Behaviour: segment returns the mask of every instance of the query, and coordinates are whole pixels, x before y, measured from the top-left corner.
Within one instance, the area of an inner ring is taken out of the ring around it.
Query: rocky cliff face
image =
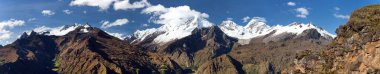
[[[133,46],[129,45],[129,44],[110,35],[104,32],[99,29],[90,27],[88,28],[80,27],[75,30],[69,33],[64,36],[57,39],[57,44],[60,45],[58,48],[60,52],[57,54],[55,59],[54,59],[57,72],[60,73],[96,73],[100,74],[109,73],[136,73],[140,72],[141,73],[145,72],[149,73],[154,70],[154,66],[150,62],[146,53]],[[88,32],[83,33],[82,29],[87,29]]]
[[[21,73],[56,73],[50,69],[54,67],[52,59],[53,60],[57,52],[57,48],[54,39],[57,37],[51,36],[38,35],[34,32],[30,32],[32,33],[28,36],[24,36],[13,43],[9,45],[3,46],[5,47],[0,48],[0,73],[8,73],[12,74],[17,73],[23,74]]]
[[[330,45],[329,48],[323,50],[319,52],[309,51],[304,51],[301,53],[299,53],[297,57],[300,57],[295,61],[294,70],[291,72],[310,73],[342,73],[346,74],[357,73],[361,74],[364,73],[379,73],[380,65],[378,64],[380,61],[378,60],[380,56],[379,55],[378,51],[380,51],[379,46],[380,41],[379,40],[380,28],[379,24],[380,18],[379,12],[380,14],[380,5],[370,5],[359,9],[353,12],[348,22],[344,25],[339,27],[336,31],[338,35]]]
[[[106,74],[149,74],[153,73],[170,74],[194,73],[203,74],[218,74],[222,73],[231,74],[241,74],[245,73],[252,74],[276,73],[297,71],[304,72],[308,70],[302,70],[304,65],[305,57],[310,57],[317,51],[324,48],[332,39],[333,35],[322,29],[317,27],[312,24],[293,23],[286,26],[279,25],[270,27],[263,21],[255,20],[251,20],[245,27],[238,25],[232,21],[225,21],[219,26],[212,26],[214,25],[200,27],[199,20],[195,19],[189,20],[183,24],[178,24],[175,26],[165,26],[158,28],[154,28],[136,32],[132,36],[125,40],[121,40],[108,34],[100,29],[86,25],[76,24],[49,31],[25,33],[18,40],[11,44],[0,48],[0,73],[26,73],[51,74],[57,73],[70,74],[75,73]],[[346,41],[334,44],[341,44],[350,45]],[[294,59],[298,59],[294,65]],[[296,64],[297,68],[291,68]],[[342,33],[348,30],[341,30]],[[344,38],[337,38],[344,41]],[[376,47],[376,43],[371,45]],[[325,58],[330,60],[333,58]],[[339,47],[345,47],[344,45]],[[175,30],[180,29],[180,31]]]
[[[72,31],[65,35],[61,36],[46,35],[40,34],[33,32],[29,35],[25,34],[19,39],[13,43],[4,47],[0,48],[0,73],[9,73],[11,74],[18,73],[22,74],[27,73],[39,73],[43,74],[66,73],[81,73],[102,74],[109,73],[113,74],[115,73],[119,74],[134,73],[160,73],[161,66],[168,66],[168,71],[173,71],[175,70],[180,72],[183,70],[174,62],[159,62],[161,60],[151,59],[149,58],[165,58],[163,57],[154,55],[147,52],[143,51],[139,48],[131,45],[125,41],[119,39],[110,35],[103,31],[97,28],[91,27],[79,26]]]
[[[239,62],[227,55],[222,55],[222,56],[215,58],[204,63],[199,67],[196,73],[197,74],[243,74],[244,72],[242,68],[242,66]]]
[[[24,33],[18,40],[11,44],[0,48],[0,73],[46,73],[50,74],[59,73],[94,73],[101,74],[108,73],[131,74],[142,73],[146,74],[155,73],[161,73],[165,74],[172,73],[191,73],[208,74],[233,73],[237,74],[246,73],[278,73],[285,70],[292,65],[293,59],[301,57],[296,56],[296,52],[308,49],[320,49],[329,42],[329,38],[322,35],[318,30],[308,29],[298,34],[290,33],[284,33],[280,35],[274,35],[275,31],[266,35],[249,39],[239,39],[228,36],[217,26],[213,26],[194,29],[190,35],[182,38],[167,42],[158,44],[153,42],[156,34],[148,35],[148,39],[144,39],[135,43],[130,43],[127,41],[116,38],[97,28],[92,27],[88,25],[77,25],[69,27],[71,29],[64,28],[64,32],[57,31],[49,33],[49,32],[40,33],[32,32],[30,34]],[[246,44],[236,43],[239,41],[246,41]]]
[[[185,37],[166,42],[159,43],[155,42],[157,35],[161,35],[161,32],[154,29],[147,29],[142,32],[138,31],[130,38],[125,39],[131,42],[132,45],[140,46],[147,51],[155,54],[159,56],[163,56],[172,61],[187,72],[191,71],[201,73],[223,73],[218,71],[223,71],[218,69],[213,69],[206,71],[199,72],[196,70],[204,70],[199,68],[214,59],[219,58],[223,55],[227,55],[231,59],[236,60],[235,64],[242,64],[238,67],[231,67],[239,73],[278,73],[290,67],[296,57],[297,52],[309,49],[312,50],[318,50],[324,48],[334,37],[322,29],[317,27],[312,24],[293,23],[287,26],[274,26],[272,27],[268,26],[263,22],[253,20],[250,24],[245,27],[237,25],[232,21],[225,21],[219,26],[196,28],[192,31],[190,35]],[[222,64],[215,67],[229,67],[223,64],[228,62],[218,61],[214,61],[210,63]],[[296,29],[295,32],[291,30]]]
[[[166,43],[157,44],[150,46],[144,48],[146,48],[150,50],[153,50],[149,48],[154,48],[153,52],[157,53],[161,56],[169,57],[172,60],[178,63],[181,67],[196,70],[196,66],[197,67],[205,62],[221,55],[226,54],[231,51],[232,47],[237,40],[233,38],[226,36],[217,26],[213,26],[211,27],[196,29],[194,30],[191,35],[183,38]]]
[[[232,50],[229,54],[232,57],[243,64],[243,66],[251,66],[255,68],[257,68],[255,72],[266,73],[270,73],[272,72],[279,73],[283,70],[289,68],[287,67],[291,67],[297,53],[304,50],[315,50],[317,51],[324,48],[324,46],[328,44],[331,39],[327,39],[323,37],[320,36],[319,33],[315,33],[315,30],[311,29],[310,30],[306,30],[302,33],[299,35],[290,34],[286,34],[276,37],[276,39],[269,37],[271,36],[266,36],[255,38],[247,41],[251,41],[247,44],[235,44]],[[250,69],[245,71],[247,72],[252,71],[253,68]],[[265,40],[271,38],[269,42]]]

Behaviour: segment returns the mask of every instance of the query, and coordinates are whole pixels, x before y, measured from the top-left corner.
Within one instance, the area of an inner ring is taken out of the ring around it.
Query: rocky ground
[[[379,73],[380,68],[378,63],[379,61],[379,40],[380,26],[379,28],[380,14],[379,16],[380,10],[380,5],[369,5],[354,11],[350,19],[346,24],[341,26],[336,30],[338,35],[330,45],[328,49],[323,49],[323,51],[317,52],[311,51],[307,51],[300,53],[299,57],[295,62],[295,64],[293,72],[308,73],[335,73],[352,74],[375,73]]]

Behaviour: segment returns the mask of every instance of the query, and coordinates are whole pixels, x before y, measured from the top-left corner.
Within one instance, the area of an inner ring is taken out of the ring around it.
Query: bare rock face
[[[58,39],[57,40],[58,44],[63,46],[59,47],[60,53],[57,54],[55,61],[58,73],[96,73],[100,74],[109,73],[133,73],[144,72],[151,73],[154,67],[150,63],[148,57],[145,52],[139,50],[135,47],[131,46],[123,41],[111,36],[97,28],[86,28],[90,31],[87,33],[81,33],[78,29]]]
[[[156,44],[152,43],[154,39],[160,32],[155,32],[151,35],[147,35],[146,39],[135,42],[131,44],[127,41],[137,39],[132,37],[126,40],[121,40],[108,34],[97,28],[86,26],[80,26],[64,36],[51,36],[40,34],[33,32],[29,35],[25,33],[15,42],[9,45],[0,48],[0,73],[19,73],[23,74],[27,73],[48,74],[60,73],[67,74],[129,74],[181,74],[185,73],[212,74],[241,74],[245,73],[250,74],[277,73],[291,71],[298,69],[304,69],[300,72],[308,72],[308,68],[304,68],[303,61],[304,57],[313,53],[301,54],[296,53],[308,49],[318,51],[317,49],[322,49],[331,39],[322,36],[314,29],[306,30],[299,35],[291,33],[284,33],[280,35],[271,36],[272,33],[264,36],[246,40],[246,44],[235,43],[240,40],[227,36],[219,27],[215,26],[200,28],[196,28],[190,35],[183,38],[163,43]],[[296,61],[297,68],[288,68],[293,65],[294,59],[301,59]],[[368,46],[368,48],[378,45],[375,43]]]
[[[241,74],[243,73],[242,66],[239,62],[227,55],[222,55],[222,56],[215,58],[204,63],[199,67],[196,73],[197,74]]]
[[[149,54],[152,61],[152,63],[157,65],[157,71],[158,69],[159,73],[164,74],[181,74],[186,73],[188,72],[184,71],[182,67],[176,62],[172,60],[168,57],[159,56],[159,55],[155,53],[151,53]]]
[[[177,63],[183,68],[192,69],[192,70],[196,70],[196,66],[197,67],[207,61],[220,56],[221,55],[229,53],[231,51],[232,47],[237,40],[233,38],[229,37],[222,32],[219,27],[215,26],[210,26],[212,27],[198,28],[192,31],[192,34],[186,37],[176,40],[174,40],[170,42],[157,44],[136,44],[155,53],[160,56],[168,57],[168,58]],[[153,39],[148,39],[144,41],[150,42],[152,41],[148,41]]]
[[[380,14],[380,5],[369,5],[357,10],[353,12],[349,20],[345,25],[341,26],[337,30],[338,35],[330,45],[330,47],[320,52],[306,51],[298,55],[299,58],[295,61],[294,70],[291,72],[310,73],[336,73],[349,74],[380,73],[379,54],[380,49],[378,48],[380,43],[380,36],[379,38],[380,30],[379,23],[380,17],[379,12]]]
[[[248,68],[244,70],[247,73],[280,73],[287,68],[292,66],[292,64],[296,58],[296,54],[301,51],[308,50],[313,50],[318,51],[322,49],[327,45],[328,45],[331,40],[321,36],[315,29],[309,29],[304,31],[299,35],[291,34],[286,33],[282,35],[277,35],[277,37],[275,37],[265,36],[252,39],[250,41],[248,44],[240,44],[236,43],[233,48],[229,55],[234,58],[238,61],[242,63],[244,67]],[[267,39],[271,41],[266,41]]]
[[[50,69],[53,68],[53,62],[50,60],[53,60],[57,51],[57,49],[56,44],[54,40],[56,37],[51,36],[37,35],[33,31],[30,36],[25,36],[17,40],[13,43],[8,45],[1,48],[0,49],[0,73],[7,74],[7,73],[12,74],[22,74],[29,73],[44,74],[49,73],[47,74],[52,74],[56,73]]]
[[[164,53],[168,53],[172,55],[179,55],[183,56],[177,59],[176,56],[170,56],[173,60],[177,61],[182,64],[186,65],[189,64],[194,66],[198,66],[203,63],[213,58],[227,53],[231,51],[233,45],[236,41],[236,39],[234,39],[225,35],[217,26],[213,26],[213,27],[204,28],[195,30],[193,34],[189,36],[182,39],[176,41],[170,44],[164,49]],[[190,60],[188,61],[181,61],[179,60]],[[189,58],[187,59],[180,59],[182,58]],[[186,55],[181,55],[181,54],[185,54]]]
[[[29,35],[25,35],[21,38],[17,40],[13,43],[2,48],[0,48],[0,73],[21,74],[29,73],[44,74],[66,73],[71,74],[79,73],[100,74],[104,74],[109,73],[113,74],[138,73],[158,73],[157,66],[151,62],[147,53],[141,50],[137,47],[130,45],[126,42],[119,39],[115,37],[111,36],[97,28],[89,27],[80,27],[75,30],[63,36],[54,36],[40,35],[34,32]],[[86,28],[86,32],[81,31]]]

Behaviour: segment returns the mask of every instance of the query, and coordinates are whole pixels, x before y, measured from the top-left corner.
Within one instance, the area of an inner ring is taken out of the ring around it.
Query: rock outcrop
[[[11,74],[23,74],[27,73],[46,74],[66,73],[71,74],[79,73],[100,74],[131,74],[141,73],[145,74],[156,73],[160,73],[161,66],[167,66],[171,68],[168,70],[175,70],[181,73],[182,69],[177,64],[169,59],[168,62],[155,62],[154,59],[149,59],[153,57],[158,58],[163,58],[163,57],[154,55],[154,56],[140,49],[139,47],[131,45],[127,42],[107,34],[107,33],[97,28],[80,26],[74,30],[63,36],[43,35],[32,31],[30,35],[24,34],[21,38],[17,40],[13,43],[1,48],[0,49],[0,73]]]
[[[359,74],[370,73],[368,74],[376,73],[380,73],[380,68],[379,59],[380,55],[379,51],[380,43],[380,22],[379,24],[380,18],[380,5],[370,5],[359,9],[353,12],[348,22],[344,25],[339,27],[336,31],[338,35],[330,45],[329,48],[323,50],[319,52],[311,51],[305,51],[299,54],[292,71],[289,72],[312,73],[328,73],[351,74]]]
[[[8,74],[18,74],[29,73],[44,74],[48,73],[49,74],[53,74],[57,72],[55,72],[51,70],[54,66],[53,67],[53,62],[52,60],[54,59],[55,55],[58,51],[54,39],[58,37],[51,36],[37,35],[36,35],[34,31],[32,31],[30,36],[24,36],[24,37],[17,40],[13,43],[0,48],[0,73]]]
[[[301,51],[308,50],[319,50],[323,49],[326,45],[328,45],[331,40],[321,36],[319,33],[315,33],[316,31],[312,29],[308,29],[310,30],[306,30],[299,35],[287,34],[280,37],[275,37],[278,39],[269,39],[272,41],[265,41],[266,39],[271,37],[269,37],[265,36],[252,39],[246,41],[251,41],[247,44],[235,44],[232,50],[229,54],[229,55],[237,60],[243,64],[243,66],[255,66],[260,73],[280,73],[281,71],[290,67],[296,57],[296,54]],[[245,72],[253,71],[250,69]]]
[[[242,70],[242,66],[239,62],[227,55],[222,55],[222,56],[215,58],[204,63],[200,66],[199,67],[196,73],[197,74],[242,74],[245,72]]]
[[[57,54],[55,60],[54,58],[56,68],[58,73],[95,73],[99,74],[110,73],[150,73],[154,70],[154,66],[151,64],[147,54],[136,47],[132,46],[125,42],[104,32],[97,28],[88,27],[90,28],[80,27],[66,35],[57,39],[57,44],[60,45],[58,48],[60,52]],[[86,28],[89,32],[83,33],[81,30]]]

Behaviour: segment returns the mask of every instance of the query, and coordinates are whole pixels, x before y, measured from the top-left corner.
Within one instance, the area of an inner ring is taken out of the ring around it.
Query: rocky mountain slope
[[[295,65],[292,72],[309,73],[333,73],[356,74],[360,74],[367,73],[374,74],[379,73],[380,65],[378,64],[379,60],[379,52],[378,54],[379,48],[379,29],[380,31],[379,23],[380,17],[379,15],[380,5],[370,5],[359,9],[353,12],[349,20],[346,24],[339,27],[336,31],[338,35],[333,41],[328,48],[323,50],[319,52],[311,51],[303,51],[303,53],[300,53],[297,60],[295,61]]]
[[[312,24],[294,23],[284,26],[280,25],[274,26],[265,25],[265,21],[253,19],[244,26],[238,25],[232,21],[227,20],[216,26],[204,19],[194,17],[193,19],[185,20],[180,24],[174,24],[164,25],[158,28],[154,28],[136,31],[132,36],[123,40],[110,35],[100,29],[86,25],[76,24],[49,30],[38,30],[25,33],[17,40],[13,43],[0,48],[0,73],[41,73],[45,74],[64,73],[71,73],[124,74],[155,74],[159,73],[164,74],[180,74],[184,73],[211,74],[218,74],[222,73],[233,74],[244,74],[242,73],[255,74],[289,72],[295,71],[301,67],[293,68],[295,65],[299,65],[298,61],[310,54],[301,54],[307,51],[313,50],[313,53],[325,48],[335,36],[320,28]],[[294,65],[294,59],[299,59],[296,63]]]
[[[204,63],[204,64],[199,67],[196,73],[197,74],[243,74],[244,72],[242,68],[242,66],[239,62],[227,55],[223,55],[221,56],[216,58],[208,61]]]
[[[165,69],[164,71],[170,71],[175,69],[181,73],[181,68],[178,68],[178,66],[174,65],[170,62],[160,62],[163,57],[157,56],[149,56],[153,55],[146,52],[135,46],[133,46],[126,42],[110,35],[103,31],[97,28],[86,26],[77,26],[66,34],[62,36],[58,35],[49,35],[38,33],[32,31],[29,35],[25,33],[17,40],[13,43],[0,48],[0,73],[8,73],[12,74],[17,73],[45,73],[49,74],[60,73],[96,73],[100,74],[109,73],[113,74],[114,73],[120,74],[121,73],[160,73],[160,66],[168,66],[169,69]],[[156,59],[149,59],[151,58],[158,58]]]
[[[49,36],[39,35],[38,36],[36,32],[30,32],[32,33],[28,36],[25,34],[19,39],[12,43],[1,48],[0,49],[0,73],[20,73],[18,74],[25,73],[56,73],[50,69],[54,68],[53,62],[52,60],[54,59],[55,55],[58,51],[54,39],[58,37],[53,36]]]
[[[266,68],[257,69],[260,73],[273,72],[280,72],[291,64],[296,57],[296,53],[303,50],[312,49],[321,49],[331,41],[334,36],[326,31],[312,24],[292,23],[286,26],[281,26],[279,25],[271,27],[265,24],[265,22],[256,20],[252,20],[244,27],[238,25],[232,21],[226,20],[219,26],[198,27],[194,28],[189,36],[172,40],[168,42],[156,42],[157,36],[169,32],[155,31],[155,28],[135,32],[131,37],[126,39],[134,45],[140,46],[148,51],[152,51],[167,57],[178,63],[183,69],[190,69],[197,72],[201,66],[207,65],[209,61],[220,57],[220,55],[228,55],[229,58],[237,60],[239,64],[243,64],[237,68],[241,68],[243,65],[249,68],[259,65]],[[199,24],[185,24],[183,25],[196,26]],[[238,70],[243,73],[246,71]],[[204,68],[208,70],[212,68]],[[220,62],[219,60],[214,62]]]

